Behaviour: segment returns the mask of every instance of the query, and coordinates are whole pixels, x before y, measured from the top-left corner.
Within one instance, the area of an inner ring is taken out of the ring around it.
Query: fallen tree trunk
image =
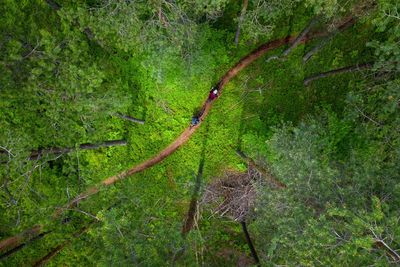
[[[345,23],[333,31],[317,45],[308,52],[303,56],[303,63],[305,63],[313,56],[318,52],[334,38],[338,33],[343,31],[351,27],[354,23],[354,19],[353,17],[349,17],[351,18]]]
[[[36,262],[31,265],[35,267],[39,266],[43,266],[47,264],[52,258],[59,254],[59,252],[63,250],[64,248],[72,243],[72,239],[65,241],[61,244],[51,249],[50,252],[43,257],[36,261]],[[73,238],[77,238],[79,237],[90,229],[91,225],[92,225],[96,222],[94,221],[81,228],[80,230],[73,234]]]
[[[317,18],[313,18],[309,23],[298,36],[285,51],[283,51],[281,55],[276,55],[269,57],[266,61],[267,63],[273,60],[277,60],[280,59],[282,60],[287,57],[288,54],[301,43],[301,40],[308,34],[311,29],[317,22],[318,21]]]
[[[143,120],[137,119],[130,116],[119,113],[115,114],[120,118],[125,119],[132,122],[140,124],[144,124],[146,122]]]
[[[19,234],[0,241],[0,250],[1,252],[6,251],[6,253],[2,254],[0,257],[0,259],[8,256],[24,247],[26,242],[33,239],[41,234],[43,226],[39,225],[35,225],[35,226]]]
[[[56,2],[52,0],[46,0],[46,2],[50,7],[52,9],[56,11],[60,10],[61,9],[61,5]]]
[[[73,22],[73,26],[74,26],[81,30],[81,32],[85,34],[88,39],[88,40],[96,42],[99,45],[103,47],[101,43],[97,40],[96,41],[95,36],[92,30],[88,27],[81,29],[81,27],[80,23],[78,21],[74,21],[76,22]],[[52,10],[57,11],[59,11],[61,8],[62,10],[62,5],[53,0],[45,0],[46,2]]]
[[[382,240],[380,239],[375,239],[375,246],[380,247],[378,248],[383,248],[386,252],[392,259],[394,262],[395,263],[400,263],[400,255],[393,249]]]
[[[285,57],[295,48],[300,44],[302,39],[308,34],[312,27],[316,24],[318,20],[317,18],[313,18],[309,23],[292,43],[282,54],[283,57]]]
[[[51,154],[61,154],[68,153],[76,149],[74,147],[60,148],[54,147],[52,148],[35,150],[31,152],[31,154],[29,158],[31,160],[36,160],[40,158],[44,155]],[[105,141],[101,143],[95,144],[86,143],[78,146],[79,149],[86,150],[98,149],[99,148],[117,146],[123,146],[127,144],[127,141],[123,140],[111,140],[109,141]]]
[[[371,62],[367,63],[359,64],[356,65],[345,67],[325,72],[309,77],[304,80],[304,85],[307,86],[312,82],[319,79],[335,75],[343,73],[346,73],[358,71],[366,69],[369,69],[373,67],[373,63]]]

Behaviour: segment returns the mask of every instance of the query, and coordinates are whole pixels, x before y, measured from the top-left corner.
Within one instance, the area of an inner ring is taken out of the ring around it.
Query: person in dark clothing
[[[196,125],[200,122],[200,120],[197,116],[193,116],[192,119],[190,127],[191,126],[192,127]]]

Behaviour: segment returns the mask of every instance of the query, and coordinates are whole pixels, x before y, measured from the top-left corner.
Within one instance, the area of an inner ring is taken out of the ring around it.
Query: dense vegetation
[[[150,1],[108,0],[63,1],[59,0],[2,0],[0,6],[0,235],[0,265],[129,266],[243,266],[257,264],[239,222],[246,222],[260,265],[341,266],[387,266],[400,264],[400,3],[395,0],[303,0],[249,0],[239,1],[217,0],[154,0]],[[80,194],[105,179],[151,158],[178,137],[204,102],[211,87],[237,62],[263,43],[288,36],[296,36],[302,32],[311,36],[307,42],[285,44],[253,62],[229,82],[196,132],[185,145],[155,166],[107,187],[75,206],[65,205]],[[223,200],[225,206],[247,203],[241,217],[219,211],[202,196],[217,186],[215,201]],[[229,180],[229,186],[249,189],[242,196],[239,188],[227,197],[223,190]],[[130,119],[144,120],[143,124],[133,123]]]

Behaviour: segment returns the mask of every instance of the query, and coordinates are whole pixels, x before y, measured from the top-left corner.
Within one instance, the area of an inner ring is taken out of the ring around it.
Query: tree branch
[[[335,75],[337,74],[346,73],[363,70],[365,69],[369,69],[373,67],[373,63],[371,62],[367,63],[359,64],[356,65],[345,67],[325,72],[309,77],[304,80],[304,85],[307,86],[312,82],[319,79]]]

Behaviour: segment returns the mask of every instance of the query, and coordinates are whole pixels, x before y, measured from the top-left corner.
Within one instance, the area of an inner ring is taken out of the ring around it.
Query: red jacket
[[[209,95],[208,99],[211,100],[213,100],[218,97],[218,95],[213,93],[213,92],[212,90],[209,94]]]

